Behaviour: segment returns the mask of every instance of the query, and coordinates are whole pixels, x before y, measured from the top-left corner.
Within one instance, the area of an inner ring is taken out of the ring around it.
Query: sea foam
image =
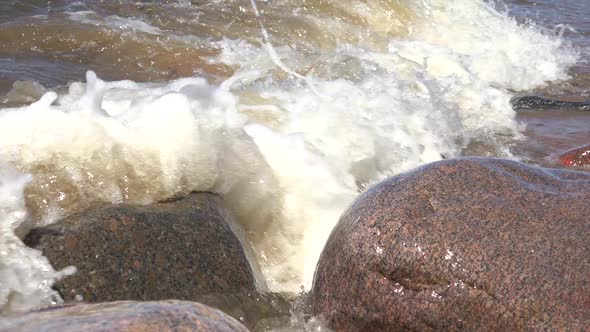
[[[54,304],[61,302],[59,295],[51,288],[53,280],[66,276],[75,272],[75,268],[70,267],[58,272],[54,271],[47,259],[40,251],[32,249],[24,245],[14,232],[26,219],[27,214],[23,192],[24,187],[31,179],[31,175],[19,173],[7,165],[0,165],[0,297],[0,313],[26,310]]]

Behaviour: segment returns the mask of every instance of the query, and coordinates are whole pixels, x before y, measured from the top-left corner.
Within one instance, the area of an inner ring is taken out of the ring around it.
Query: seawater
[[[98,202],[147,204],[195,190],[219,192],[244,229],[263,271],[264,282],[271,291],[296,293],[310,289],[316,262],[327,238],[343,210],[365,188],[385,178],[432,161],[469,154],[521,159],[510,147],[523,138],[524,125],[517,120],[509,100],[518,93],[569,82],[572,66],[583,66],[585,48],[571,22],[560,22],[560,15],[536,17],[531,4],[493,3],[480,0],[388,0],[168,1],[164,2],[100,1],[64,1],[11,1],[0,3],[0,91],[4,92],[0,117],[0,310],[4,312],[29,310],[61,301],[50,285],[57,279],[74,271],[74,267],[57,273],[40,253],[24,246],[16,234],[53,221]]]

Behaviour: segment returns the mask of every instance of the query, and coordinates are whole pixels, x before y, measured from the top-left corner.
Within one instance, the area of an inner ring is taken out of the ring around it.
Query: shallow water
[[[206,190],[221,193],[246,231],[271,290],[298,293],[302,286],[309,291],[317,258],[330,231],[345,207],[369,185],[427,162],[464,155],[483,155],[517,159],[552,166],[558,153],[590,141],[590,113],[553,111],[514,113],[509,100],[517,95],[536,94],[572,100],[590,99],[590,31],[587,6],[580,1],[515,1],[491,4],[478,0],[439,0],[417,1],[394,0],[166,1],[25,1],[0,2],[0,96],[0,162],[32,176],[26,186],[15,174],[2,179],[4,201],[15,203],[0,207],[0,216],[9,221],[0,237],[0,243],[10,243],[12,250],[0,252],[0,282],[17,271],[45,271],[17,283],[0,283],[0,308],[5,311],[32,308],[58,300],[48,287],[56,276],[42,256],[34,256],[11,233],[19,224],[42,225],[97,202],[149,203],[192,190]]]
[[[512,15],[524,22],[533,21],[545,28],[556,31],[562,35],[564,39],[579,49],[580,58],[576,64],[570,68],[569,73],[571,78],[567,80],[552,82],[529,91],[519,93],[520,95],[527,94],[536,94],[552,98],[570,101],[590,101],[590,21],[586,18],[590,12],[588,5],[585,1],[563,0],[565,1],[516,1],[510,6]],[[590,140],[590,112],[577,112],[557,110],[521,112],[516,119],[528,125],[524,132],[526,139],[517,143],[515,150],[517,154],[534,163],[549,166],[556,166],[558,155],[570,149],[588,144]],[[580,171],[586,168],[575,168]]]

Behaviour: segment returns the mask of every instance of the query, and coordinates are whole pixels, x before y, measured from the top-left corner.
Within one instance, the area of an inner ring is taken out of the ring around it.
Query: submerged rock
[[[311,305],[315,314],[322,314],[336,331],[453,330],[582,330],[590,325],[590,173],[538,168],[511,161],[485,158],[463,158],[433,163],[386,180],[360,196],[343,215],[332,233],[320,258],[311,295]]]
[[[78,304],[71,306],[60,307],[13,316],[3,317],[0,323],[0,332],[10,332],[14,331],[27,332],[111,331],[140,332],[152,331],[156,332],[175,331],[209,331],[221,332],[248,331],[248,329],[232,318],[217,310],[198,303],[179,301],[162,301],[158,302],[119,302],[95,304]]]
[[[579,147],[568,151],[561,155],[559,159],[562,165],[567,166],[590,166],[590,145],[586,145],[588,146]]]
[[[259,294],[265,285],[256,285],[255,273],[260,273],[258,266],[248,259],[250,248],[240,238],[240,231],[230,215],[223,209],[221,197],[208,193],[193,193],[187,198],[145,206],[121,204],[97,207],[69,217],[49,226],[32,230],[25,239],[26,244],[42,251],[57,270],[72,265],[76,267],[78,272],[57,282],[54,286],[66,301],[81,300],[89,302],[106,302],[124,300],[157,300],[174,299],[196,301],[215,306],[254,325],[261,318],[277,315],[288,315],[289,303],[280,296]]]

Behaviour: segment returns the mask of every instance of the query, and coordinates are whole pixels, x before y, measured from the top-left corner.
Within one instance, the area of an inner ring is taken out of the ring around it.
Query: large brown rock
[[[389,179],[375,186],[360,196],[343,215],[330,237],[319,261],[310,298],[314,313],[323,315],[336,331],[456,330],[485,330],[504,331],[527,330],[582,330],[590,327],[590,174],[576,171],[542,169],[511,161],[485,158],[464,158],[433,163]]]
[[[198,303],[178,301],[161,301],[159,302],[119,302],[95,304],[77,304],[73,306],[60,307],[13,316],[3,317],[0,323],[0,332],[76,332],[80,331],[95,332],[102,331],[123,332],[153,332],[179,331],[230,332],[249,331],[237,321],[217,310]]]
[[[248,259],[250,247],[241,240],[239,227],[222,206],[222,199],[217,195],[206,193],[193,193],[186,198],[144,206],[120,204],[100,206],[69,217],[49,226],[32,230],[25,239],[25,243],[42,251],[57,271],[72,264],[78,269],[77,273],[58,281],[54,286],[66,301],[83,300],[87,302],[107,302],[125,300],[139,300],[144,301],[173,299],[194,301],[217,307],[252,327],[260,319],[288,316],[290,304],[282,296],[260,293],[265,285],[256,285],[254,273],[260,273],[259,268]]]

